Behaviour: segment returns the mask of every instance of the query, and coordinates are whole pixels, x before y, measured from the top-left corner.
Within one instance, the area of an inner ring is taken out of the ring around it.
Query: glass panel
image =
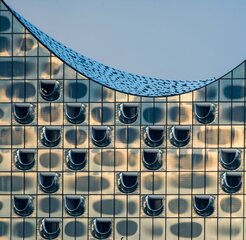
[[[26,56],[37,56],[38,52],[38,41],[30,34],[26,34],[25,42],[26,46],[25,48],[26,54]]]
[[[63,77],[63,64],[61,60],[56,57],[51,57],[50,69],[51,77],[51,78],[56,79],[62,79]]]
[[[0,60],[0,79],[10,79],[12,76],[12,59],[9,57],[1,57]]]
[[[7,104],[3,103],[5,104],[0,104],[0,116],[1,122],[0,120],[0,125],[9,125],[9,124],[11,117],[11,104]]]
[[[195,101],[204,101],[205,99],[205,94],[206,88],[204,87],[200,89],[193,92],[194,100]]]
[[[218,85],[218,81],[215,82],[207,86],[205,91],[206,95],[205,97],[207,98],[204,98],[208,101],[217,101],[218,99],[218,92],[219,90]]]
[[[13,78],[16,79],[24,79],[25,77],[25,58],[23,57],[14,57],[13,60]]]
[[[0,56],[11,56],[12,54],[12,36],[9,34],[0,34]]]
[[[42,79],[49,79],[51,78],[50,67],[50,57],[40,57],[39,60],[39,78]]]
[[[245,97],[245,85],[244,80],[238,79],[233,79],[232,86],[232,100],[235,101],[244,101]]]
[[[192,124],[192,104],[188,103],[182,103],[180,107],[180,122],[182,122],[182,124]]]
[[[50,54],[49,50],[40,43],[39,43],[38,47],[39,46],[38,50],[39,48],[38,52],[39,56],[50,56]]]
[[[26,60],[25,66],[26,66],[25,70],[26,78],[29,79],[34,79],[36,80],[38,76],[37,73],[38,66],[37,63],[37,57],[26,57],[25,62]]]
[[[65,73],[64,71],[65,76],[63,76],[67,79],[76,79],[76,73],[72,68],[67,65],[64,65],[65,69]]]
[[[244,62],[237,67],[237,68],[232,71],[233,78],[245,78],[245,62]]]
[[[180,112],[179,104],[175,103],[168,103],[167,107],[168,115],[167,114],[168,118],[168,125],[172,125],[179,124],[179,120]]]
[[[13,16],[13,32],[16,33],[24,33],[25,30],[22,24]]]
[[[103,87],[103,101],[106,102],[114,102],[115,100],[115,91],[105,87]]]
[[[102,86],[92,81],[90,81],[90,101],[93,102],[101,102],[102,96]]]
[[[26,49],[26,47],[25,34],[13,34],[13,55],[16,56],[24,56]]]
[[[0,32],[3,33],[10,33],[12,30],[12,16],[10,12],[8,11],[1,11],[0,14]]]

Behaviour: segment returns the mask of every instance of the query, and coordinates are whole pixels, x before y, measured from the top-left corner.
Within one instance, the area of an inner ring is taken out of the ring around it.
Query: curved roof
[[[216,79],[200,80],[166,80],[149,77],[141,76],[126,72],[107,66],[89,58],[84,56],[65,46],[40,30],[29,22],[19,14],[12,9],[5,3],[8,8],[14,15],[35,37],[55,55],[68,65],[81,74],[98,83],[108,88],[129,94],[152,97],[171,96],[186,93],[198,89],[216,81]]]

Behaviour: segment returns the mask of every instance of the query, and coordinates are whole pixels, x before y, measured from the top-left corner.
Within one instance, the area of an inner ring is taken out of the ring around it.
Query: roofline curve
[[[231,71],[219,78],[214,78],[203,80],[165,80],[156,78],[141,76],[123,71],[107,66],[80,54],[62,44],[46,34],[33,25],[14,10],[3,0],[0,0],[7,8],[20,22],[29,32],[53,54],[63,62],[76,71],[91,80],[113,90],[128,94],[145,97],[162,97],[173,96],[191,92],[206,86],[216,81],[230,73]],[[238,65],[239,67],[244,61]]]

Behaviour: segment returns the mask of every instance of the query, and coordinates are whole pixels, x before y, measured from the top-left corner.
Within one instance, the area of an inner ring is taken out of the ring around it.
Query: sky
[[[245,28],[246,22],[246,0],[240,0],[139,0],[20,0],[5,0],[8,4],[33,24],[49,35],[76,51],[86,56],[112,67],[136,74],[167,79],[185,79],[189,80],[221,77],[246,59],[246,32]]]

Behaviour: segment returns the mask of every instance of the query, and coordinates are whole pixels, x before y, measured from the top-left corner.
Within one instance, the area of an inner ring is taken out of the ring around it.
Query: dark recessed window
[[[61,221],[57,219],[45,218],[43,219],[42,219],[40,227],[40,233],[43,238],[48,239],[54,239],[58,237],[60,233],[60,223]]]
[[[136,121],[138,117],[138,104],[132,103],[121,103],[119,107],[119,118],[121,122],[126,124],[130,124]]]
[[[150,170],[155,170],[159,169],[162,165],[162,154],[161,150],[157,149],[145,149],[143,150],[142,159],[143,163],[146,168]]]
[[[156,195],[149,195],[145,197],[144,198],[144,202],[143,200],[144,208],[143,206],[145,214],[151,216],[156,216],[160,215],[163,211],[164,207],[164,201],[162,196]]]
[[[240,151],[236,149],[222,149],[220,152],[220,161],[222,166],[226,169],[230,170],[234,170],[238,168],[240,166],[241,162],[241,151]]]
[[[172,144],[173,145],[177,147],[183,147],[187,145],[189,143],[190,139],[190,127],[188,126],[173,126],[170,130],[170,141]]]
[[[98,239],[106,239],[111,235],[112,229],[112,221],[111,219],[103,218],[97,218],[93,220],[91,226],[91,231],[93,236]]]
[[[52,193],[56,192],[59,188],[59,175],[58,173],[50,172],[45,172],[43,173],[39,173],[39,182],[40,188],[41,188],[43,192],[48,193]]]
[[[54,101],[58,99],[60,95],[60,83],[58,81],[54,80],[42,80],[40,83],[40,93],[43,99],[47,101]]]
[[[96,146],[101,147],[105,147],[110,144],[110,131],[111,131],[109,127],[105,126],[94,126],[93,128],[92,126],[91,138],[92,136],[92,141]]]
[[[157,147],[161,145],[163,143],[164,139],[164,129],[163,127],[155,126],[149,126],[145,128],[144,139],[146,144],[151,147]]]
[[[65,197],[65,208],[68,214],[72,216],[79,216],[83,214],[85,209],[85,200],[83,196],[75,195],[68,195],[66,196]]]
[[[28,216],[32,214],[34,208],[33,205],[33,197],[28,195],[21,195],[19,196],[17,195],[13,197],[13,208],[16,214],[20,216]]]
[[[70,149],[67,154],[67,159],[66,157],[67,162],[67,166],[72,170],[80,170],[84,168],[86,164],[86,150],[82,149]]]
[[[214,211],[214,197],[210,195],[195,195],[193,200],[194,208],[194,209],[198,215],[205,217],[210,216]]]
[[[32,168],[34,166],[35,162],[35,150],[27,149],[18,149],[15,153],[15,163],[16,167],[20,169],[21,170],[28,170]]]
[[[65,107],[65,114],[68,121],[73,124],[79,124],[85,121],[85,105],[81,103],[67,103]]]
[[[60,143],[61,139],[61,131],[60,127],[50,126],[46,126],[41,129],[41,141],[44,146],[49,147],[54,147],[58,145]]]
[[[121,192],[126,193],[130,193],[134,192],[137,189],[138,185],[138,173],[134,172],[121,172],[118,176],[118,187]]]
[[[195,118],[196,116],[197,121],[201,123],[206,124],[213,122],[215,118],[215,114],[216,110],[215,105],[211,103],[196,103],[194,106]]]
[[[34,108],[32,104],[30,103],[17,103],[15,104],[14,105],[14,116],[16,121],[21,124],[28,124],[32,122],[34,118]]]
[[[242,185],[242,173],[240,172],[226,172],[221,175],[221,186],[224,191],[228,193],[235,193],[239,191]]]

